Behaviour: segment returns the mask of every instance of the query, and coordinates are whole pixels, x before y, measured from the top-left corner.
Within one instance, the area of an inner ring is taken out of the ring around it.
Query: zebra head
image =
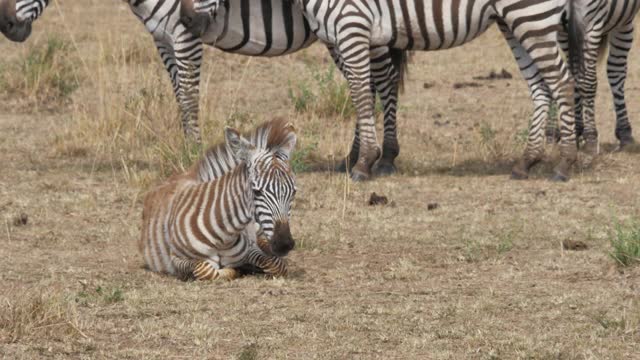
[[[38,18],[48,4],[50,0],[0,0],[0,30],[9,40],[17,42],[23,42],[31,35],[31,25],[34,20]]]
[[[215,18],[219,7],[222,6],[223,0],[180,0],[180,20],[187,29],[196,37],[202,37],[211,23]]]
[[[236,131],[230,128],[225,129],[226,142],[236,160],[246,164],[249,176],[248,180],[247,197],[253,200],[254,218],[264,236],[268,241],[272,254],[278,256],[284,256],[296,246],[290,231],[289,221],[291,206],[296,192],[295,179],[289,163],[290,156],[296,144],[296,136],[291,126],[287,126],[275,135],[275,144],[265,149],[258,149]]]

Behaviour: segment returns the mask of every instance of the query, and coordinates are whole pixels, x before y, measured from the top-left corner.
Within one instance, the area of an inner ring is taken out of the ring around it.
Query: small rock
[[[21,214],[14,217],[13,221],[13,225],[17,227],[20,226],[24,226],[28,224],[28,215],[24,213],[21,213]]]
[[[439,208],[439,204],[435,202],[433,203],[428,203],[427,208],[428,211],[434,210],[438,208]]]
[[[370,206],[381,205],[387,205],[389,202],[387,197],[383,195],[378,195],[374,192],[370,194],[369,204]]]
[[[581,241],[566,239],[568,240],[563,240],[562,245],[564,250],[580,251],[588,249],[588,248],[587,244]]]

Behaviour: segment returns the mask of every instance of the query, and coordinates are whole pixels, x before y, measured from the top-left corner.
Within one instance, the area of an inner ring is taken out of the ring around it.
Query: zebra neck
[[[216,180],[206,183],[207,204],[211,204],[202,210],[208,211],[207,217],[222,230],[219,234],[222,241],[226,243],[235,241],[239,235],[248,225],[254,217],[254,206],[251,185],[249,179],[249,167],[243,162],[232,170]]]

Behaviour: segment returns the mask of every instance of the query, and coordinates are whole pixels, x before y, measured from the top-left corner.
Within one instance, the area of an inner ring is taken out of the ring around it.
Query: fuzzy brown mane
[[[210,181],[222,175],[237,165],[231,156],[231,152],[224,142],[209,147],[204,155],[189,171],[189,175],[198,181]],[[276,149],[286,142],[291,134],[296,132],[294,128],[288,121],[279,117],[263,123],[252,130],[243,134],[256,148],[270,150]],[[210,165],[213,163],[217,164],[217,171]]]

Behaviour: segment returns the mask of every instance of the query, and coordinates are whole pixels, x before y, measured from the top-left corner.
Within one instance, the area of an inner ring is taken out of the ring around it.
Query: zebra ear
[[[239,162],[243,161],[248,162],[255,151],[255,147],[246,139],[240,135],[238,131],[234,129],[229,127],[225,127],[225,141],[227,145],[231,151],[234,158]]]
[[[275,153],[281,155],[284,159],[289,160],[294,149],[297,141],[297,137],[295,132],[295,130],[291,124],[287,124],[287,129],[288,127],[289,132],[280,144],[274,149]]]

